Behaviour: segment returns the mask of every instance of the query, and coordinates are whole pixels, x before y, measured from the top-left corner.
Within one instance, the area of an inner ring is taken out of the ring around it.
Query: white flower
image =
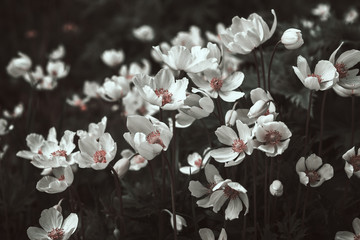
[[[241,18],[237,16],[232,19],[232,25],[226,29],[226,33],[220,34],[221,39],[224,44],[231,52],[241,54],[246,54],[250,53],[253,49],[257,47],[272,37],[277,25],[277,20],[276,15],[274,10],[271,10],[272,15],[273,13],[274,19],[271,31],[265,22],[262,17],[255,13],[251,14],[248,18],[249,19]]]
[[[99,96],[97,92],[97,91],[100,87],[100,86],[97,82],[93,81],[85,81],[84,85],[83,86],[83,92],[87,97],[92,98],[98,98]]]
[[[133,149],[146,159],[151,160],[163,151],[166,151],[169,145],[170,141],[172,137],[172,133],[168,126],[162,122],[161,122],[156,119],[151,117],[147,118],[142,116],[134,115],[127,117],[127,127],[130,132],[124,133],[124,137],[127,142],[131,145]]]
[[[139,92],[138,88],[135,87],[124,97],[122,102],[125,108],[125,115],[128,116],[136,114],[139,114],[144,116],[148,115],[152,115],[159,111],[159,106],[155,105],[152,104],[147,101],[146,102]]]
[[[200,170],[204,168],[210,159],[210,153],[209,148],[208,148],[204,150],[203,157],[200,154],[196,152],[193,153],[188,155],[187,160],[187,161],[190,166],[186,166],[182,167],[179,169],[181,173],[189,175],[195,174],[199,172]]]
[[[151,49],[150,54],[151,56],[156,62],[161,63],[163,62],[163,58],[161,54],[160,56],[157,51],[156,51],[153,46],[153,49]],[[169,53],[168,52],[171,48],[172,47],[168,44],[170,43],[165,42],[161,42],[158,46],[160,51],[165,54]]]
[[[47,71],[50,76],[56,79],[60,79],[65,77],[68,75],[70,68],[69,66],[65,65],[65,63],[61,61],[57,60],[58,61],[49,61],[46,68]]]
[[[21,103],[17,104],[14,108],[13,112],[10,113],[8,110],[3,110],[3,115],[7,118],[14,119],[12,118],[17,118],[22,116],[24,110],[24,106],[23,103]]]
[[[340,231],[336,233],[335,240],[356,240],[360,239],[360,220],[359,218],[355,218],[352,223],[352,224],[355,234],[351,232],[345,231]]]
[[[190,49],[195,46],[201,46],[205,43],[204,42],[201,36],[200,28],[199,28],[196,26],[191,26],[189,30],[191,31],[187,32],[183,32],[183,31],[177,33],[176,37],[171,40],[171,44],[174,46],[184,46],[188,49]]]
[[[112,50],[108,50],[104,51],[102,55],[101,56],[102,61],[108,66],[110,67],[114,67],[121,64],[124,60],[125,56],[123,50],[119,50],[117,51],[114,49],[110,49]]]
[[[78,223],[78,217],[75,213],[71,213],[63,222],[63,217],[61,213],[52,207],[42,211],[41,216],[39,220],[40,226],[43,228],[33,227],[29,227],[27,230],[27,234],[30,240],[68,240],[75,231],[77,227]]]
[[[126,159],[130,159],[130,157],[132,157],[130,161],[129,171],[138,171],[146,166],[147,166],[148,162],[145,158],[138,154],[134,156],[135,153],[132,151],[128,149],[126,149],[121,152],[121,154],[122,158]]]
[[[42,150],[41,148],[45,141],[44,137],[43,136],[39,134],[31,133],[26,137],[26,141],[27,145],[30,149],[30,151],[26,150],[24,150],[17,152],[16,156],[27,159],[32,160],[34,156],[38,154],[42,154]],[[56,139],[56,131],[54,127],[53,127],[48,131],[47,141],[52,141],[56,143],[58,142]]]
[[[207,208],[213,206],[210,202],[210,197],[213,191],[212,191],[216,184],[222,181],[224,181],[223,180],[215,166],[211,164],[207,164],[205,167],[205,174],[208,184],[205,185],[205,186],[198,181],[190,181],[189,184],[188,188],[190,191],[192,196],[199,198],[203,198],[199,200],[197,202],[198,207]]]
[[[152,27],[148,25],[143,25],[137,28],[133,29],[133,33],[134,37],[140,40],[145,41],[152,41],[154,39],[155,35],[154,31]]]
[[[311,154],[305,161],[305,157],[301,157],[298,161],[296,165],[296,172],[298,173],[300,180],[300,182],[306,186],[309,185],[312,187],[316,187],[320,186],[323,182],[332,178],[334,174],[334,172],[333,168],[330,164],[326,164],[322,165],[323,164],[322,159],[315,154]]]
[[[54,50],[49,54],[49,58],[54,61],[57,60],[62,59],[65,55],[65,49],[63,45],[59,45],[58,48],[57,48]]]
[[[357,156],[355,152],[355,147],[353,147],[345,153],[342,157],[345,161],[345,171],[349,179],[352,175],[354,175],[359,178],[360,178],[360,147],[358,150]]]
[[[116,162],[113,167],[119,179],[121,179],[126,173],[129,169],[129,164],[130,166],[129,159],[127,158],[122,158]]]
[[[216,214],[226,201],[230,200],[226,209],[225,210],[225,220],[231,220],[235,219],[239,217],[239,213],[243,210],[243,206],[247,207],[246,208],[244,215],[248,214],[249,202],[247,194],[247,190],[243,186],[236,182],[232,182],[232,181],[228,179],[223,181],[216,184],[213,189],[213,192],[210,197],[210,202],[213,206],[213,210]]]
[[[290,50],[296,49],[300,47],[304,44],[304,41],[302,37],[301,30],[293,28],[289,28],[291,29],[287,29],[283,34],[281,38],[281,43],[284,44],[285,48],[289,49]]]
[[[257,118],[264,115],[269,115],[269,114],[274,116],[274,118],[277,116],[276,109],[273,98],[269,92],[264,90],[261,88],[258,88],[251,90],[250,95],[251,100],[253,104],[253,105],[249,110],[248,114],[246,115],[250,118]]]
[[[321,60],[316,64],[314,73],[311,73],[310,68],[305,58],[298,56],[297,61],[297,67],[293,66],[294,71],[297,76],[301,81],[308,89],[317,91],[319,90],[323,91],[328,89],[332,87],[338,80],[339,75],[336,69],[330,61]]]
[[[13,125],[9,125],[7,120],[2,118],[0,118],[0,136],[2,136],[8,134],[10,130],[11,131],[13,129]]]
[[[45,76],[44,75],[42,67],[39,65],[38,64],[35,68],[35,71],[29,72],[31,71],[26,72],[23,76],[23,77],[31,86],[35,86],[35,84],[37,88],[40,89],[41,82]]]
[[[16,78],[24,75],[30,70],[32,63],[31,59],[26,55],[20,52],[17,54],[21,57],[15,58],[13,58],[9,63],[6,69],[8,74]]]
[[[229,110],[228,110],[225,116],[225,120],[226,126],[232,126],[235,124],[236,120],[239,120],[245,124],[250,125],[254,124],[255,123],[257,119],[255,118],[250,118],[248,117],[249,111],[249,109],[239,109],[235,110],[231,109]]]
[[[235,72],[231,75],[225,78],[222,77],[220,70],[206,70],[203,76],[198,75],[189,73],[189,76],[197,87],[206,92],[209,96],[216,99],[219,95],[221,99],[227,102],[233,102],[245,95],[242,91],[235,91],[242,83],[244,79],[244,74],[241,72]]]
[[[209,57],[211,51],[207,48],[202,48],[199,46],[195,46],[191,48],[191,50],[183,46],[174,46],[164,54],[160,49],[158,45],[157,47],[153,47],[158,58],[160,59],[172,69],[175,70],[183,70],[188,73],[198,73],[210,68],[213,69],[217,68],[218,62],[215,57]]]
[[[91,99],[88,97],[86,97],[83,99],[80,98],[79,95],[75,94],[73,94],[72,99],[67,98],[66,101],[69,105],[76,107],[78,107],[82,110],[80,111],[86,111],[87,109],[86,103]]]
[[[255,142],[256,148],[266,153],[267,156],[272,157],[282,154],[287,148],[290,141],[292,134],[286,125],[283,122],[273,121],[275,116],[271,115],[263,116],[259,117],[254,128],[254,131],[256,138]]]
[[[247,155],[251,155],[253,151],[253,142],[252,138],[253,138],[251,130],[246,124],[244,124],[239,120],[236,121],[236,126],[238,134],[231,128],[226,126],[222,126],[217,129],[215,133],[221,143],[228,147],[219,148],[211,151],[211,155],[216,161],[221,163],[225,163],[225,167],[237,165],[243,161],[245,157],[245,152]]]
[[[178,232],[182,230],[184,228],[182,227],[187,227],[187,224],[185,219],[181,216],[176,214],[176,228]],[[170,214],[170,222],[173,229],[174,229],[173,214],[169,210],[165,209],[162,210]]]
[[[106,168],[109,163],[113,160],[116,154],[117,149],[117,145],[109,133],[105,133],[99,137],[99,141],[93,136],[87,136],[79,139],[78,145],[81,153],[77,153],[74,157],[80,168],[92,168],[95,170],[101,170]]]
[[[77,135],[81,138],[88,137],[86,136],[94,137],[97,141],[105,132],[105,131],[107,123],[107,116],[103,117],[99,123],[90,123],[88,127],[88,131],[80,130],[77,131]]]
[[[203,228],[199,230],[199,234],[202,240],[215,240],[215,237],[213,231],[207,228]],[[219,236],[218,240],[227,240],[227,236],[226,232],[224,228],[222,228],[222,229]]]
[[[203,94],[203,98],[197,94],[189,94],[184,101],[184,106],[183,106],[179,109],[179,113],[176,116],[176,127],[183,128],[190,126],[196,119],[199,119],[204,118],[208,116],[213,112],[214,108],[214,104],[212,99],[205,94]]]
[[[207,39],[211,42],[212,42],[216,43],[220,45],[222,44],[220,36],[220,34],[222,34],[226,33],[226,29],[224,24],[220,23],[219,22],[216,26],[216,34],[214,34],[208,31],[205,32]]]
[[[343,41],[338,48],[332,53],[329,59],[329,60],[334,66],[335,67],[339,77],[339,81],[338,84],[342,87],[348,89],[355,89],[360,87],[360,76],[357,76],[358,72],[359,74],[359,69],[349,69],[357,65],[360,61],[360,51],[354,49],[343,52],[335,61],[335,57],[338,51],[343,44]]]
[[[159,106],[165,110],[175,110],[182,106],[186,97],[186,89],[188,85],[188,79],[184,78],[176,81],[172,73],[169,69],[161,69],[154,78],[147,75],[137,75],[134,79],[134,83],[138,90],[140,94],[144,99],[152,104]]]
[[[282,183],[278,180],[274,180],[270,186],[269,189],[271,194],[274,196],[278,197],[283,195],[283,187]]]
[[[344,97],[350,97],[354,95],[355,96],[360,96],[360,87],[353,89],[347,89],[343,87],[338,84],[335,84],[333,87],[333,89],[339,96]]]
[[[112,78],[106,78],[103,84],[100,88],[98,88],[97,92],[104,100],[112,102],[117,101],[125,96],[130,91],[130,87],[129,83],[124,77],[120,76],[112,76]]]
[[[151,67],[150,62],[146,59],[142,59],[141,61],[143,65],[144,66],[141,66],[137,63],[136,62],[132,62],[128,68],[126,65],[121,66],[119,73],[121,77],[122,76],[125,77],[127,80],[132,81],[135,76],[135,75],[140,74],[150,75]]]
[[[316,16],[319,16],[321,21],[325,21],[329,18],[331,14],[330,13],[330,6],[331,5],[327,4],[319,3],[316,8],[312,9],[312,14]]]
[[[74,178],[73,172],[71,166],[66,166],[68,167],[63,167],[53,168],[51,172],[54,176],[45,176],[37,182],[36,189],[41,192],[45,192],[51,194],[62,192],[66,190],[72,183]]]
[[[344,20],[346,24],[350,24],[354,23],[357,18],[358,18],[359,14],[356,9],[353,8],[349,10],[345,15]]]

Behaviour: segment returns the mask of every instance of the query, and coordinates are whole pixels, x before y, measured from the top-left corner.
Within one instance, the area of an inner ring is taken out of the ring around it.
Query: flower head
[[[65,47],[63,45],[59,45],[58,47],[49,54],[49,58],[54,61],[62,59],[65,55]]]
[[[345,231],[340,231],[336,233],[335,240],[359,240],[360,238],[360,220],[359,218],[355,218],[352,223],[352,224],[355,234],[351,232]]]
[[[349,179],[352,175],[354,175],[359,178],[360,178],[360,149],[358,149],[358,153],[356,155],[355,148],[354,146],[353,148],[349,149],[342,157],[345,161],[345,171]]]
[[[301,30],[293,28],[289,28],[291,29],[287,29],[283,34],[281,38],[281,43],[284,44],[285,48],[289,49],[290,50],[296,49],[302,46],[304,42],[302,37]]]
[[[137,28],[133,29],[133,33],[134,37],[142,41],[152,41],[154,39],[155,35],[154,31],[152,27],[148,25],[143,25]]]
[[[103,84],[100,88],[98,88],[97,92],[101,97],[103,99],[107,101],[112,102],[117,101],[127,95],[127,94],[130,90],[130,86],[128,81],[127,81],[125,77],[119,76],[113,76],[110,78],[106,78]]]
[[[24,75],[30,70],[32,63],[31,59],[26,55],[20,52],[17,54],[21,57],[15,58],[13,58],[8,65],[6,69],[9,75],[16,78]]]
[[[330,6],[331,5],[327,4],[319,3],[316,8],[312,9],[312,14],[319,17],[321,21],[325,21],[329,18],[331,14],[330,13]]]
[[[283,187],[282,183],[278,180],[274,180],[270,186],[269,189],[271,194],[274,196],[279,197],[277,196],[282,196],[283,192]]]
[[[108,66],[110,67],[114,67],[120,65],[124,60],[125,56],[123,50],[119,50],[111,49],[112,50],[108,50],[104,51],[102,55],[101,56],[102,61]]]
[[[62,192],[66,190],[72,183],[74,178],[73,172],[71,166],[66,166],[68,167],[62,167],[54,168],[51,170],[52,176],[49,175],[45,176],[37,182],[36,189],[41,192],[45,192],[51,194]]]
[[[190,49],[195,46],[202,46],[204,42],[201,36],[200,28],[199,28],[196,26],[191,26],[189,30],[189,32],[184,32],[182,31],[177,33],[176,37],[172,39],[171,44],[174,46],[184,46],[188,49]]]
[[[179,169],[181,173],[189,175],[195,174],[199,172],[201,170],[200,169],[204,168],[210,159],[210,153],[209,148],[208,148],[204,150],[203,157],[200,154],[196,152],[193,153],[188,155],[187,160],[189,166],[186,166],[182,167]]]
[[[49,75],[50,76],[55,79],[59,79],[63,78],[67,76],[70,70],[70,67],[66,65],[65,64],[65,63],[59,60],[55,61],[49,61],[47,65],[46,69]]]

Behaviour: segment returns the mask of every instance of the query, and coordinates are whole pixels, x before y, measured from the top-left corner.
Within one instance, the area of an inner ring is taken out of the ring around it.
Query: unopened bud
[[[282,196],[283,192],[283,187],[282,183],[278,180],[274,180],[270,186],[269,189],[270,189],[270,193],[274,196],[278,196],[276,197]]]
[[[284,32],[281,38],[281,43],[283,43],[285,47],[286,48],[290,50],[295,49],[296,49],[302,46],[304,42],[302,37],[301,30],[296,29],[294,28],[290,28]]]

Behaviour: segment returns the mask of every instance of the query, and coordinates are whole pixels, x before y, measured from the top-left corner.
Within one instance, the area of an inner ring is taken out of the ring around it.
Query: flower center
[[[53,156],[57,156],[58,158],[58,156],[67,157],[66,151],[64,150],[58,150],[50,154]]]
[[[165,146],[161,138],[160,137],[160,133],[157,129],[156,131],[150,133],[146,138],[147,142],[151,144],[158,144],[164,148],[165,148]]]
[[[212,87],[215,91],[219,91],[221,88],[223,84],[223,80],[217,78],[213,78],[210,83],[211,89]]]
[[[201,167],[202,163],[202,159],[201,158],[197,159],[194,163],[196,167],[197,166],[199,169]]]
[[[64,230],[60,228],[55,228],[55,229],[53,228],[51,232],[48,233],[48,237],[52,239],[53,240],[61,240],[63,238],[64,234]]]
[[[360,234],[355,236],[354,235],[354,240],[360,240]]]
[[[41,149],[39,149],[38,152],[38,154],[42,155],[43,154]]]
[[[274,130],[267,131],[267,134],[265,136],[265,140],[267,144],[275,145],[279,143],[281,139],[282,136],[281,135],[278,131]]]
[[[226,185],[224,189],[224,193],[227,197],[231,199],[235,199],[239,194],[239,192],[233,189],[227,185]]]
[[[166,104],[171,102],[173,94],[168,92],[168,90],[164,90],[163,88],[159,88],[159,89],[154,90],[156,95],[159,97],[162,97],[162,106],[164,106]]]
[[[93,157],[94,162],[97,163],[104,163],[108,162],[106,160],[106,151],[104,150],[98,150],[100,151],[96,151]]]
[[[234,140],[234,141],[232,145],[232,150],[235,152],[241,153],[242,152],[245,150],[246,150],[247,146],[246,145],[243,141],[244,140],[238,139]]]
[[[137,164],[144,163],[145,161],[144,157],[143,157],[139,155],[138,155],[134,157],[134,162]]]
[[[62,175],[57,179],[60,181],[66,180],[65,179],[65,177],[66,176]]]
[[[337,71],[339,74],[339,78],[344,78],[348,75],[348,71],[344,63],[339,63],[335,64],[335,67]]]
[[[356,156],[354,156],[350,158],[350,161],[349,161],[352,166],[353,166],[354,170],[354,172],[356,172],[360,170],[360,155]],[[358,239],[360,240],[360,238]]]
[[[312,184],[313,184],[319,181],[320,180],[320,176],[318,172],[314,170],[306,170],[305,172],[309,179],[309,183]]]
[[[50,73],[52,73],[52,76],[56,77],[58,74],[56,70],[54,70]]]
[[[308,75],[308,77],[313,77],[317,78],[318,82],[321,83],[322,81],[322,80],[321,76],[313,73],[313,74]]]

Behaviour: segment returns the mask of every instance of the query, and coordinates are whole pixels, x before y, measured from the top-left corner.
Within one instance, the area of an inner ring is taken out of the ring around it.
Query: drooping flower
[[[154,31],[152,27],[148,25],[143,25],[139,27],[134,29],[133,29],[132,33],[133,32],[134,37],[142,41],[152,41],[154,39],[155,35]]]
[[[271,194],[272,195],[278,197],[283,195],[283,184],[278,180],[274,180],[271,185],[270,184],[269,190]]]
[[[129,82],[124,78],[126,77],[118,76],[112,76],[110,80],[110,78],[106,78],[103,84],[100,88],[98,88],[97,92],[101,97],[103,99],[107,101],[112,102],[117,101],[125,96],[130,91],[130,87]]]
[[[231,220],[235,219],[239,217],[239,213],[244,209],[244,205],[246,209],[244,215],[248,214],[249,202],[247,194],[247,190],[243,186],[236,182],[232,182],[229,178],[216,184],[213,189],[213,192],[210,197],[210,203],[213,207],[213,210],[216,214],[228,199],[229,200],[227,208],[225,210],[225,220]]]
[[[54,61],[62,59],[65,55],[65,47],[63,45],[59,45],[58,47],[49,54],[49,58]]]
[[[296,165],[296,172],[298,173],[300,180],[300,182],[306,186],[309,185],[312,187],[316,187],[321,186],[323,182],[332,178],[334,174],[334,172],[333,167],[329,164],[325,164],[323,165],[322,159],[315,154],[312,154],[305,160],[304,156],[300,158]]]
[[[341,231],[337,232],[335,236],[335,240],[356,240],[360,239],[360,220],[359,218],[355,218],[352,223],[352,224],[355,234],[351,232],[345,231]]]
[[[215,133],[219,141],[227,147],[222,147],[211,151],[211,156],[217,161],[221,163],[225,163],[225,167],[237,165],[241,163],[244,159],[246,155],[251,155],[253,151],[253,142],[252,138],[253,138],[251,130],[247,125],[243,123],[238,119],[236,122],[237,133],[231,128],[226,126],[222,126],[217,129]]]
[[[184,101],[184,105],[179,109],[179,113],[176,116],[176,127],[183,128],[190,126],[196,119],[200,119],[204,118],[208,116],[213,112],[214,108],[214,104],[212,99],[205,94],[204,93],[202,97],[197,94],[188,94],[185,100]]]
[[[227,111],[225,115],[225,122],[226,126],[233,126],[236,122],[236,120],[239,120],[245,124],[249,125],[247,126],[253,125],[256,121],[258,119],[254,118],[249,118],[248,115],[249,113],[249,109],[239,109],[233,110],[235,109],[231,109]]]
[[[249,110],[248,114],[246,115],[250,118],[257,118],[264,115],[273,115],[275,119],[276,115],[277,117],[276,108],[274,102],[274,100],[269,92],[264,90],[261,88],[258,88],[251,90],[250,95],[251,100],[253,104],[253,105]]]
[[[148,162],[144,157],[138,154],[134,155],[136,154],[132,151],[128,149],[126,149],[121,152],[121,154],[122,158],[130,160],[130,164],[129,169],[131,171],[138,171],[143,168],[147,166]]]
[[[72,106],[80,108],[81,111],[86,111],[87,109],[86,103],[91,99],[88,97],[86,97],[82,99],[77,94],[73,94],[72,97],[72,99],[67,98],[66,101],[70,106]]]
[[[129,167],[130,163],[128,158],[121,158],[115,163],[113,167],[119,179],[121,179],[126,173],[129,169]]]
[[[43,228],[33,227],[29,227],[27,230],[27,234],[30,240],[68,240],[75,231],[77,227],[78,223],[78,217],[75,213],[71,213],[63,222],[63,217],[61,213],[57,210],[52,207],[42,211],[41,216],[39,220],[40,226]]]
[[[312,14],[319,17],[321,21],[325,21],[329,18],[331,14],[330,13],[330,6],[329,4],[319,3],[316,8],[312,9]]]
[[[358,152],[356,156],[355,147],[354,147],[350,149],[341,157],[345,160],[345,166],[344,168],[346,173],[349,179],[352,175],[354,175],[359,178],[360,178],[360,149],[358,149]]]
[[[3,115],[7,118],[11,119],[18,118],[22,116],[24,110],[24,106],[23,103],[20,103],[15,106],[13,111],[11,112],[10,112],[7,110],[3,110]]]
[[[277,20],[276,15],[274,10],[271,10],[272,15],[273,13],[274,19],[271,31],[265,22],[262,17],[255,13],[251,14],[248,18],[249,19],[241,18],[237,16],[232,19],[232,25],[226,29],[226,33],[220,34],[221,39],[224,44],[231,52],[241,54],[247,54],[251,52],[255,48],[256,48],[266,41],[271,38],[275,31],[277,24]]]
[[[219,95],[221,99],[227,102],[233,102],[245,95],[242,91],[236,91],[236,89],[240,87],[244,79],[244,74],[238,71],[233,73],[229,76],[225,78],[222,77],[221,71],[217,69],[218,70],[209,70],[205,71],[203,76],[198,75],[189,73],[189,76],[197,87],[206,92],[209,96],[216,99]]]
[[[321,60],[316,64],[314,73],[311,73],[310,68],[305,58],[298,56],[297,61],[297,67],[293,66],[294,71],[297,76],[304,85],[306,87],[312,90],[318,91],[319,90],[323,91],[328,89],[334,86],[334,85],[338,80],[339,75],[336,69],[333,64],[329,61]]]
[[[49,61],[47,65],[46,69],[49,75],[50,76],[55,79],[59,79],[63,78],[67,76],[70,70],[70,67],[63,62],[59,60],[55,61]]]
[[[188,85],[188,78],[183,78],[179,80],[175,80],[172,72],[168,69],[161,69],[154,78],[147,75],[137,75],[134,79],[134,83],[138,90],[141,96],[147,101],[152,104],[159,106],[165,110],[175,110],[182,106],[186,97],[186,89]]]
[[[181,216],[176,214],[176,228],[178,232],[182,231],[183,227],[187,227],[187,224],[185,219]],[[170,222],[173,229],[174,229],[173,213],[166,209],[164,209],[162,210],[170,214]]]
[[[302,37],[301,30],[293,28],[289,28],[291,29],[287,29],[283,34],[281,38],[281,42],[285,47],[287,49],[291,50],[296,49],[300,47],[304,44],[304,41]]]
[[[20,52],[17,54],[21,57],[15,58],[13,58],[9,63],[6,69],[8,74],[15,78],[25,75],[30,69],[32,65],[32,62],[30,58],[26,55]]]
[[[116,154],[117,149],[117,145],[109,133],[103,133],[98,140],[93,136],[86,136],[80,139],[78,144],[80,151],[74,157],[80,168],[92,168],[95,170],[101,170],[106,168],[109,163],[113,160]]]
[[[111,49],[112,50],[107,50],[102,53],[101,58],[102,60],[106,65],[110,67],[114,67],[121,64],[124,60],[125,56],[123,50],[119,50]]]
[[[131,145],[133,149],[146,159],[151,160],[161,153],[162,150],[166,151],[169,145],[170,141],[172,137],[172,133],[168,126],[164,123],[159,121],[152,117],[145,117],[136,115],[132,115],[127,117],[127,127],[129,132],[124,133],[124,137],[127,142]]]
[[[175,37],[171,40],[171,44],[174,46],[184,46],[188,49],[190,49],[195,46],[203,46],[204,42],[204,41],[201,36],[201,32],[199,27],[195,26],[190,26],[189,32],[187,32],[181,31],[177,33],[176,37]]]
[[[256,138],[254,143],[256,148],[264,152],[267,156],[272,157],[282,154],[287,148],[290,141],[292,134],[284,122],[274,121],[274,115],[268,115],[264,116],[259,117],[254,128],[254,134]]]
[[[187,160],[189,166],[184,166],[179,169],[181,173],[189,175],[195,174],[199,172],[200,170],[204,168],[210,159],[210,153],[209,148],[208,148],[204,150],[203,157],[198,153],[196,152],[193,153],[188,155]]]
[[[63,167],[53,168],[51,172],[53,176],[48,175],[44,177],[37,182],[36,189],[41,192],[45,192],[51,194],[53,194],[65,191],[72,183],[74,178],[73,172],[71,166],[66,166],[68,167]]]
[[[208,228],[201,228],[199,231],[199,233],[201,240],[215,240],[215,238],[214,234],[212,230]],[[227,236],[226,232],[224,228],[222,228],[220,234],[218,238],[218,240],[227,240]]]

